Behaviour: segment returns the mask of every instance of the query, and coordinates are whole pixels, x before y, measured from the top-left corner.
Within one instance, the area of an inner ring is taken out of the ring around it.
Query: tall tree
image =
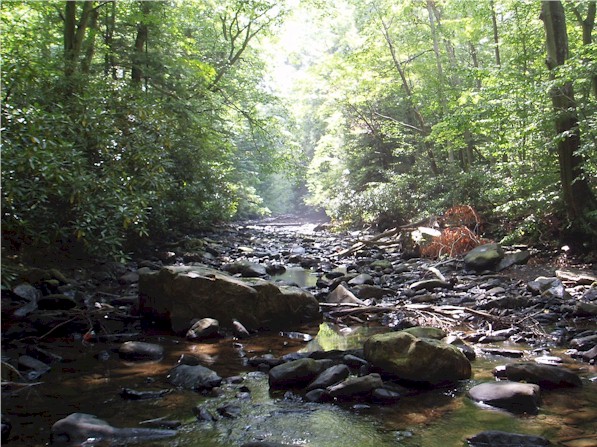
[[[584,160],[579,151],[581,142],[581,138],[572,81],[554,83],[550,91],[551,98],[555,115],[555,126],[557,134],[557,145],[561,185],[568,218],[577,225],[578,229],[582,228],[586,211],[594,211],[597,207],[597,201],[583,173]],[[568,36],[566,26],[565,12],[561,1],[542,1],[542,7],[541,18],[544,24],[547,54],[546,62],[551,74],[552,80],[556,77],[555,73],[557,68],[564,65],[569,56]]]

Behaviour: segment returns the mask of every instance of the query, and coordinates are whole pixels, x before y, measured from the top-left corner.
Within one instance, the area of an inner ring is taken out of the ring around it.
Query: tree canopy
[[[550,13],[542,3],[516,0],[383,0],[334,2],[275,0],[67,1],[26,2],[2,1],[2,228],[4,247],[73,250],[122,259],[130,247],[147,237],[160,238],[195,230],[213,222],[295,210],[304,203],[324,209],[334,220],[356,224],[373,223],[385,215],[401,223],[460,204],[469,204],[497,225],[492,231],[510,241],[542,242],[542,234],[587,242],[597,240],[595,198],[597,163],[597,49],[594,40],[595,2],[565,2],[561,10]],[[554,13],[565,21],[562,28],[549,27]],[[553,64],[553,53],[566,46],[565,57]],[[561,126],[563,114],[574,119]],[[556,102],[563,95],[573,102]]]

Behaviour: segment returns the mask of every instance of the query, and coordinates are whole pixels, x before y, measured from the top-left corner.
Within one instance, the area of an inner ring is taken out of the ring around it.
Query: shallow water
[[[494,367],[512,360],[502,357],[481,357],[473,363],[474,378],[451,388],[424,391],[415,396],[405,397],[396,405],[362,406],[303,403],[296,395],[270,392],[265,374],[251,371],[243,358],[268,353],[279,355],[300,350],[345,349],[361,346],[364,339],[380,329],[360,327],[342,329],[326,324],[310,331],[317,337],[308,344],[276,334],[259,335],[244,341],[242,348],[230,339],[198,344],[167,336],[154,336],[147,340],[163,344],[168,354],[161,362],[133,363],[121,361],[114,352],[108,361],[96,360],[97,353],[117,347],[105,345],[85,346],[72,340],[55,340],[52,350],[66,358],[62,363],[54,365],[52,372],[41,378],[44,384],[22,390],[15,395],[3,397],[2,412],[13,420],[13,437],[8,445],[40,447],[48,444],[51,424],[72,412],[91,413],[117,427],[138,426],[139,422],[160,417],[184,422],[176,438],[143,444],[162,447],[232,447],[255,439],[322,447],[373,446],[434,447],[463,446],[466,437],[490,429],[542,435],[554,441],[592,435],[597,431],[597,384],[585,380],[583,389],[544,392],[541,410],[538,416],[520,416],[477,406],[465,397],[466,390],[482,381],[493,380],[491,372]],[[215,370],[223,377],[242,374],[246,380],[240,385],[224,385],[220,396],[210,398],[194,392],[175,391],[159,400],[126,401],[118,395],[123,386],[145,391],[170,388],[165,376],[182,353],[197,355],[203,364]],[[191,410],[200,403],[213,411],[227,403],[241,406],[241,416],[236,419],[222,419],[213,423],[197,422]],[[595,376],[595,367],[567,360],[585,378]],[[250,400],[240,400],[234,396],[242,384],[251,390]]]

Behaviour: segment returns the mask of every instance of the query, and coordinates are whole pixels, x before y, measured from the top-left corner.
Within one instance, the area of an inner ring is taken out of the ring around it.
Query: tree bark
[[[554,86],[550,91],[551,98],[555,115],[555,125],[558,141],[557,145],[561,185],[568,218],[579,227],[584,218],[584,211],[596,209],[596,199],[588,183],[583,175],[583,158],[579,153],[581,138],[572,83],[567,82],[562,85]],[[546,39],[547,57],[546,62],[551,74],[551,78],[555,79],[554,70],[559,66],[564,65],[568,57],[568,39],[564,9],[560,1],[543,1],[541,15],[544,25]]]
[[[495,5],[493,0],[491,0],[490,5],[492,18],[493,36],[494,42],[495,60],[498,67],[501,67],[501,60],[499,44],[499,37],[498,30],[497,17],[495,9]]]
[[[595,21],[597,10],[597,1],[593,0],[589,2],[586,19],[584,19],[576,6],[572,5],[572,10],[582,28],[582,33],[583,45],[591,45],[593,40],[592,37],[592,33],[595,26]],[[592,75],[592,91],[593,95],[597,100],[597,74]]]
[[[143,69],[142,67],[147,57],[146,47],[148,39],[148,26],[146,22],[146,17],[150,11],[150,2],[141,1],[139,2],[142,14],[142,17],[140,21],[137,25],[137,31],[132,58],[131,81],[134,86],[139,86],[144,75]]]

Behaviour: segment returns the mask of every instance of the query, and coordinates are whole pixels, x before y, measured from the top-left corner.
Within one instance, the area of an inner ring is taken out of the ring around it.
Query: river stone
[[[269,374],[269,386],[275,388],[302,386],[307,384],[315,379],[322,371],[322,362],[309,358],[305,358],[281,364],[270,369]]]
[[[93,415],[81,413],[73,413],[68,416],[54,423],[51,430],[51,444],[65,445],[84,444],[87,440],[115,442],[119,445],[131,442],[147,441],[157,439],[175,436],[178,432],[175,430],[170,430],[147,428],[117,428],[110,425],[105,421],[99,419]]]
[[[466,439],[470,447],[533,447],[552,446],[553,444],[548,440],[542,437],[522,434],[518,434],[492,430],[490,431],[485,431]]]
[[[401,330],[400,332],[405,332],[419,338],[429,338],[437,340],[440,340],[446,337],[446,333],[441,329],[432,327],[417,326]]]
[[[52,294],[46,295],[38,299],[37,305],[40,310],[66,310],[71,309],[77,306],[77,302],[72,298],[66,295],[62,294]]]
[[[523,250],[525,251],[520,251],[512,253],[505,254],[504,258],[500,260],[495,268],[496,271],[501,271],[506,269],[513,265],[526,264],[530,258],[532,254],[527,250]]]
[[[533,383],[538,385],[543,388],[579,387],[583,385],[579,376],[572,372],[562,367],[533,363],[518,363],[506,365],[499,373],[504,375],[509,381]]]
[[[431,291],[436,288],[441,288],[452,289],[453,285],[447,281],[443,281],[439,279],[431,279],[427,280],[423,280],[414,282],[410,285],[410,289],[417,291],[420,290],[424,290]]]
[[[326,301],[329,303],[347,303],[365,305],[365,303],[354,295],[344,284],[340,284],[330,293]]]
[[[172,329],[178,333],[185,333],[193,318],[213,318],[218,320],[222,326],[231,327],[233,319],[240,319],[248,330],[268,329],[273,330],[286,330],[310,323],[321,322],[321,314],[317,300],[313,295],[296,287],[280,286],[261,279],[257,279],[241,281],[222,272],[202,266],[170,266],[162,269],[158,272],[146,272],[140,275],[139,287],[140,313],[146,319],[152,319],[169,323]]]
[[[239,261],[224,266],[223,269],[224,270],[231,274],[239,274],[243,277],[262,277],[267,275],[266,267],[262,264],[254,263],[246,261]]]
[[[383,296],[395,294],[395,291],[391,289],[378,287],[373,285],[363,284],[363,285],[354,286],[355,294],[358,298],[363,300],[368,299],[381,299]]]
[[[160,360],[163,356],[164,352],[164,348],[157,344],[134,341],[127,341],[121,345],[118,351],[120,357],[125,360],[142,361]]]
[[[373,285],[374,283],[373,278],[370,274],[362,273],[348,281],[348,285],[354,286],[367,284],[369,285]]]
[[[462,352],[455,347],[437,340],[426,338],[418,338],[406,332],[401,331],[392,333],[374,335],[367,340],[364,345],[364,351],[365,359],[384,373],[392,375],[402,379],[435,385],[448,382],[453,382],[471,377],[471,364]]]
[[[506,381],[500,381],[498,382],[484,383],[473,387],[468,391],[468,395],[472,400],[492,406],[504,409],[516,413],[522,413],[537,414],[540,395],[540,385]]]
[[[323,389],[335,384],[345,379],[350,375],[350,371],[349,367],[343,364],[339,364],[331,367],[325,370],[320,374],[307,386],[306,390],[309,391],[316,389]]]
[[[212,318],[203,318],[193,324],[191,328],[187,332],[185,337],[189,340],[201,340],[212,337],[218,335],[219,329],[219,322]]]
[[[390,404],[398,402],[401,398],[401,394],[395,391],[390,390],[385,388],[378,388],[373,391],[371,397],[373,402],[380,404]]]
[[[350,377],[343,381],[327,388],[328,393],[334,398],[349,399],[370,396],[374,390],[383,387],[383,383],[380,374],[370,374],[360,377]]]
[[[471,250],[465,255],[464,260],[466,267],[475,270],[482,270],[494,267],[505,255],[504,251],[499,244],[492,243],[479,246]]]
[[[197,390],[211,389],[220,385],[223,379],[214,371],[201,365],[190,366],[192,365],[179,364],[170,371],[168,375],[168,379],[171,384],[184,389]]]

